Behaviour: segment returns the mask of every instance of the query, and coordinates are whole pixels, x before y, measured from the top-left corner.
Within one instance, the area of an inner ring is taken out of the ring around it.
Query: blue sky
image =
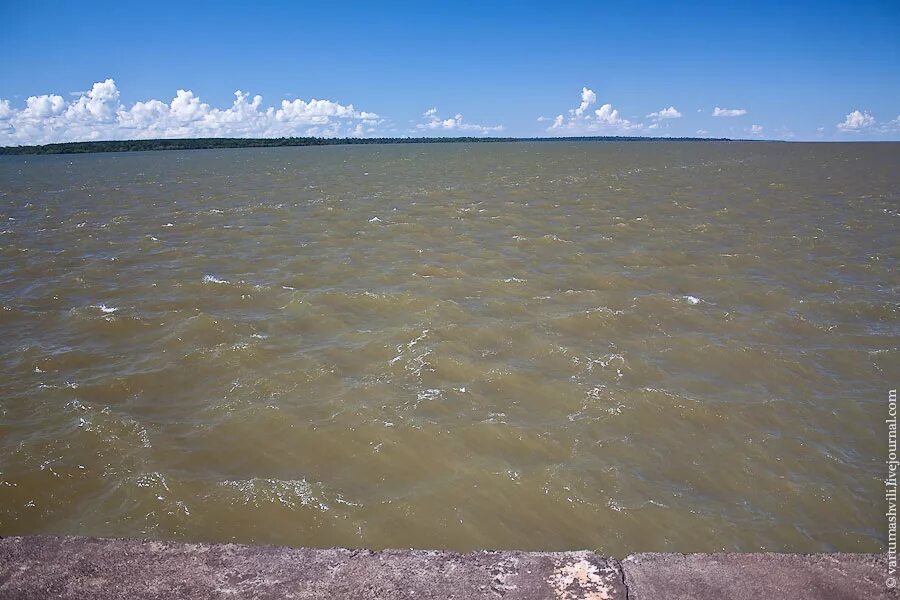
[[[0,145],[83,139],[209,135],[655,135],[821,140],[900,140],[900,2],[621,2],[306,3],[302,2],[0,2]]]

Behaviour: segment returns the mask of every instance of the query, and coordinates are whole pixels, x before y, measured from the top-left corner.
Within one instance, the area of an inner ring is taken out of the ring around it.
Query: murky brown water
[[[887,389],[898,380],[897,225],[900,214],[900,144],[524,143],[304,148],[1,158],[0,178],[0,535],[45,532],[333,546],[562,549],[587,548],[618,555],[637,550],[880,550],[886,541],[883,493]]]

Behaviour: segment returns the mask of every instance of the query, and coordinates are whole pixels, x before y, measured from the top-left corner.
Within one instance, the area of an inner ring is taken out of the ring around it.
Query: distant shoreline
[[[197,138],[70,142],[41,145],[0,147],[0,155],[33,155],[144,151],[274,147],[285,147],[378,144],[466,143],[505,142],[563,142],[570,141],[639,142],[662,142],[675,141],[708,142],[759,141],[762,140],[736,140],[728,138],[708,138],[686,137],[671,138],[612,136],[591,136],[587,137],[535,137],[527,138],[505,137],[444,137],[422,138],[327,138],[313,137],[265,138]]]

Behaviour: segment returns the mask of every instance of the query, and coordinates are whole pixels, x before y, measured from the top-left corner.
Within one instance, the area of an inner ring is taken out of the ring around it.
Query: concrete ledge
[[[244,598],[301,599],[323,598],[348,599],[545,599],[552,600],[761,599],[896,598],[885,586],[886,564],[883,556],[838,554],[830,555],[740,554],[689,555],[635,554],[620,562],[587,551],[554,553],[503,551],[486,551],[463,554],[443,551],[314,549],[224,544],[192,544],[144,540],[33,536],[0,538],[0,597],[4,600],[61,599],[240,599]]]
[[[618,564],[587,552],[556,553],[484,552],[461,554],[452,552],[399,550],[378,551],[180,543],[122,539],[36,537],[11,537],[0,540],[0,598],[22,600],[54,598],[110,600],[115,599],[192,599],[246,598],[299,599],[325,598],[346,599],[498,599],[593,598],[626,599]]]
[[[661,598],[669,600],[690,600],[700,598],[731,600],[758,600],[779,598],[804,599],[866,599],[899,597],[886,588],[887,564],[884,556],[867,554],[816,554],[812,555],[767,553],[757,554],[724,553],[718,554],[653,554],[632,554],[621,563],[629,593],[629,600],[647,600]]]

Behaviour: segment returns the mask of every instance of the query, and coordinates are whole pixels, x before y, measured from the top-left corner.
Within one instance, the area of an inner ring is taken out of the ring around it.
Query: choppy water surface
[[[1,158],[0,172],[0,534],[48,532],[333,546],[562,549],[589,548],[620,555],[635,550],[881,550],[886,540],[883,494],[887,389],[898,382],[897,241],[900,144],[526,143],[304,148]]]

